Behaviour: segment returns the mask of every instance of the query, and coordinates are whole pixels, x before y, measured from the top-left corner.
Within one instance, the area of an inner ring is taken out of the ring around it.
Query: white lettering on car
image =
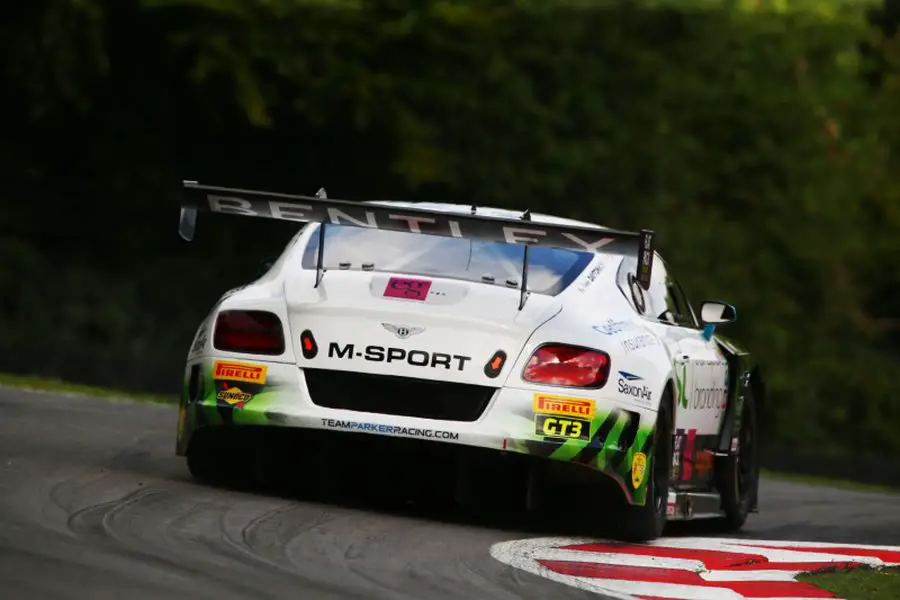
[[[335,429],[341,429],[353,431],[363,431],[409,437],[418,437],[430,439],[459,440],[459,436],[458,432],[391,425],[322,418],[321,421],[323,427]]]

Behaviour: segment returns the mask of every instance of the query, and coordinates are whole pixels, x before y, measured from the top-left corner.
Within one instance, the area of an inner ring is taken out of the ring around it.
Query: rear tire
[[[242,487],[249,483],[252,472],[252,443],[249,452],[245,444],[234,443],[230,438],[209,434],[225,432],[212,432],[205,430],[199,430],[194,436],[186,452],[187,465],[192,476],[200,482],[213,485],[218,485]]]
[[[624,540],[636,542],[650,541],[661,536],[667,521],[666,513],[668,498],[673,445],[672,422],[672,407],[671,392],[667,389],[661,401],[653,434],[653,455],[649,467],[649,477],[646,500],[644,506],[624,505],[619,527],[621,536]]]
[[[187,466],[192,476],[200,482],[209,484],[218,482],[222,477],[222,461],[215,456],[208,445],[194,443],[189,449],[186,455]]]
[[[757,426],[757,407],[752,391],[747,389],[741,413],[741,423],[738,435],[739,444],[737,454],[720,459],[718,485],[720,491],[722,508],[726,515],[721,520],[722,528],[726,531],[736,531],[742,527],[755,503],[758,491],[759,479],[758,433]]]

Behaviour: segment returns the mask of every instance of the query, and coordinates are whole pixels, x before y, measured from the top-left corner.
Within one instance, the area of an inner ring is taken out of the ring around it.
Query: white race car
[[[762,379],[748,354],[714,333],[715,326],[735,320],[735,308],[722,302],[702,302],[698,315],[662,258],[652,249],[653,232],[627,233],[564,218],[483,207],[431,203],[355,202],[328,199],[322,190],[313,197],[213,187],[186,181],[179,234],[193,240],[198,211],[295,221],[302,224],[281,255],[257,281],[224,294],[199,327],[186,361],[176,446],[197,478],[219,477],[243,459],[258,470],[290,454],[292,463],[308,462],[316,448],[296,454],[266,444],[288,430],[341,440],[355,438],[420,440],[422,447],[481,452],[482,458],[515,456],[526,461],[528,482],[543,481],[559,468],[585,486],[596,480],[613,483],[623,516],[616,519],[623,537],[640,540],[658,537],[667,521],[715,517],[727,528],[738,529],[757,505],[759,424],[764,401]]]

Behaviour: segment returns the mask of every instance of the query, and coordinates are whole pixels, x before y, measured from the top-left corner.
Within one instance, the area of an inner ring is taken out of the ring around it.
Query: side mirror
[[[704,301],[701,305],[700,316],[701,322],[705,325],[716,325],[734,322],[736,319],[736,310],[732,305],[716,301]]]

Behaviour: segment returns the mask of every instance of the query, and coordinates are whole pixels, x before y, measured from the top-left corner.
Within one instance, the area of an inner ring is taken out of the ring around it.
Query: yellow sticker
[[[647,458],[644,453],[639,452],[633,455],[631,473],[632,481],[634,489],[638,489],[643,482],[645,475]]]
[[[534,396],[534,402],[533,409],[535,413],[552,414],[556,414],[576,418],[592,420],[595,415],[595,404],[593,400],[536,393]]]
[[[237,405],[240,409],[253,398],[252,394],[244,392],[239,387],[232,387],[218,392],[217,399],[225,402],[230,405]]]
[[[213,375],[214,379],[221,380],[241,381],[249,383],[264,384],[266,380],[267,367],[263,365],[257,365],[233,361],[216,361],[214,365],[214,370]]]
[[[591,422],[583,419],[574,419],[563,417],[543,414],[535,415],[535,434],[547,438],[576,439],[587,441],[590,439],[590,430]]]

